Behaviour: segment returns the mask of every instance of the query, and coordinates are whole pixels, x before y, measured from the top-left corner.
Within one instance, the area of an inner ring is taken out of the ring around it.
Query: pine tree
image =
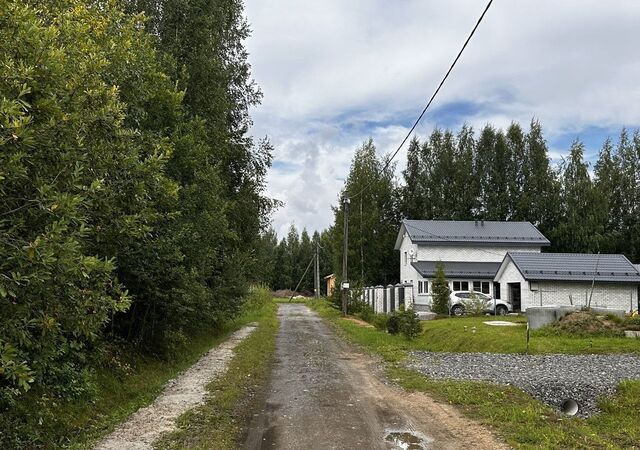
[[[568,160],[564,161],[561,167],[562,180],[561,201],[561,219],[551,235],[557,249],[566,252],[596,252],[598,248],[598,240],[597,236],[602,235],[603,230],[598,223],[599,210],[588,170],[588,164],[584,162],[584,144],[577,140],[572,143]]]
[[[506,178],[504,180],[504,185],[507,191],[508,205],[508,213],[506,218],[510,220],[527,220],[526,218],[528,207],[523,201],[523,191],[527,174],[527,166],[525,163],[526,156],[525,145],[525,135],[519,124],[512,122],[509,127],[506,134],[507,158]]]
[[[432,297],[432,310],[438,314],[449,314],[450,292],[443,264],[440,261],[436,266],[436,270],[432,285],[433,296]]]
[[[555,173],[551,170],[547,146],[539,122],[534,120],[531,123],[529,132],[526,137],[526,151],[524,183],[522,190],[522,200],[520,204],[521,213],[523,213],[523,220],[528,220],[538,227],[543,234],[553,229],[556,224],[556,216],[559,206],[559,187]]]

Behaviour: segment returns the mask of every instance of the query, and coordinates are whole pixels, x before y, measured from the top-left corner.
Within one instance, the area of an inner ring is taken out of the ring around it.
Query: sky
[[[246,44],[254,78],[264,94],[262,104],[251,112],[254,122],[252,133],[256,138],[267,136],[275,148],[273,166],[268,177],[267,194],[284,204],[273,216],[273,226],[281,237],[292,223],[311,232],[329,227],[333,221],[331,206],[335,205],[356,148],[371,136],[380,155],[389,154],[397,148],[446,71],[487,3],[479,0],[334,0],[312,1],[288,0],[245,0],[245,13],[253,31]],[[605,2],[598,0],[495,0],[475,35],[416,132],[417,138],[424,138],[436,127],[458,129],[464,122],[478,129],[488,123],[504,128],[514,120],[526,127],[534,117],[541,122],[554,161],[566,154],[572,141],[578,138],[585,142],[587,159],[594,160],[605,137],[616,138],[621,128],[640,128],[640,2],[636,0]],[[399,183],[406,158],[406,146],[398,155],[397,174]]]

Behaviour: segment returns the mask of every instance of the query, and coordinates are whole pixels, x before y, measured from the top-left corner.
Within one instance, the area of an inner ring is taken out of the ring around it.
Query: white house
[[[508,252],[522,252],[541,253],[541,248],[550,245],[550,241],[529,222],[467,221],[403,220],[394,248],[400,251],[400,279],[402,283],[411,283],[413,287],[413,297],[416,304],[431,305],[432,282],[438,262],[442,262],[451,290],[473,290],[486,293],[499,298],[508,291],[493,279]]]
[[[504,298],[511,302],[515,310],[524,310],[531,306],[563,305],[605,307],[631,311],[639,309],[638,297],[640,282],[640,273],[623,254],[585,254],[509,252],[503,260],[495,276],[495,281],[501,285]]]

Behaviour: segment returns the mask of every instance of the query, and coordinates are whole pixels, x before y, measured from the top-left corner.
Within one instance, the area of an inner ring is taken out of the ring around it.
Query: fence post
[[[408,309],[413,307],[414,300],[413,285],[412,283],[406,283],[404,286],[405,308]]]
[[[390,306],[391,304],[391,309],[393,309],[395,305],[395,290],[394,285],[390,284],[387,287],[389,293],[388,295],[389,301]]]

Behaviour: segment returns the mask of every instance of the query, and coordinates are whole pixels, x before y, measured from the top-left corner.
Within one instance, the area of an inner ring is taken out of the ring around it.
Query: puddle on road
[[[393,431],[387,433],[384,440],[392,445],[391,449],[398,450],[424,450],[428,449],[428,444],[433,440],[419,433],[406,431]]]

